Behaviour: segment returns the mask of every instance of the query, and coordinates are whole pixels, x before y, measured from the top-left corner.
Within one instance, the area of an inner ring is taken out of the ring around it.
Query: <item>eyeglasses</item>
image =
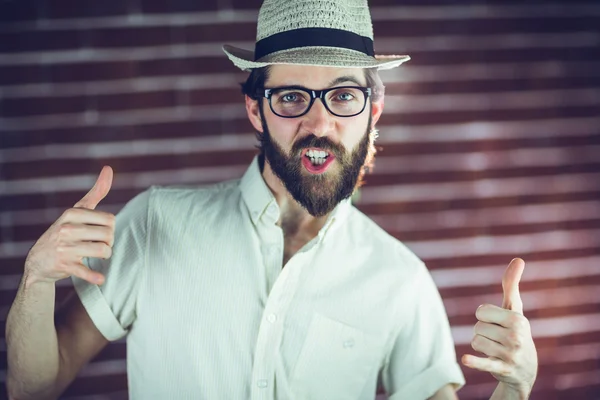
[[[294,118],[302,116],[308,113],[317,98],[321,100],[327,110],[332,114],[339,117],[351,117],[362,113],[365,108],[367,100],[372,94],[372,90],[368,87],[346,86],[335,87],[322,90],[313,90],[297,86],[287,86],[265,89],[257,94],[260,96],[267,98],[272,112],[278,116],[285,118]]]

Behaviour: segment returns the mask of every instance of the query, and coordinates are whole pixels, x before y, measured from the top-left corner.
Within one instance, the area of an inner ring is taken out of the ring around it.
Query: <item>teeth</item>
[[[324,158],[329,155],[328,154],[326,151],[308,150],[306,153],[306,155],[312,158],[317,157]]]
[[[328,158],[328,154],[326,151],[322,151],[314,150],[310,149],[312,150],[308,150],[305,154],[310,159],[312,164],[315,165],[321,165],[325,163],[327,156]]]

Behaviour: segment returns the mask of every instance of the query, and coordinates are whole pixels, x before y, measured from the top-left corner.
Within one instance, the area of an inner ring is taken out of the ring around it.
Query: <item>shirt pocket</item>
[[[290,385],[291,392],[295,400],[316,399],[358,399],[368,379],[375,379],[381,357],[382,342],[376,336],[318,314],[314,314],[309,327],[307,336],[294,370],[291,376]]]

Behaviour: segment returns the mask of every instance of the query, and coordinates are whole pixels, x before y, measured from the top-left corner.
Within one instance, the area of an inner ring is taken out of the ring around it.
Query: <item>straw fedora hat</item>
[[[249,70],[275,64],[288,64],[321,66],[388,69],[396,67],[410,59],[408,55],[375,55],[373,48],[373,28],[367,0],[264,0],[258,15],[256,42],[254,51],[239,48],[229,45],[224,45],[223,50],[231,61],[242,70]]]

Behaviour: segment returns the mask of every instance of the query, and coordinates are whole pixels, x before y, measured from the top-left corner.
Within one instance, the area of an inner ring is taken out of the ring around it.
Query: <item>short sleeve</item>
[[[101,286],[92,284],[77,277],[73,276],[72,281],[84,307],[98,329],[106,339],[111,341],[119,339],[127,334],[128,330],[135,320],[136,314],[136,301],[142,272],[146,263],[147,224],[149,204],[152,189],[140,194],[130,201],[117,215],[112,256],[108,260],[93,258],[84,259],[84,263],[94,270],[101,272],[105,277],[105,282]]]
[[[402,297],[400,326],[383,369],[381,379],[390,400],[409,399],[413,400],[426,399],[432,396],[441,388],[447,384],[453,384],[457,389],[463,386],[465,382],[462,372],[456,360],[456,355],[448,319],[441,298],[429,272],[422,264],[412,283],[403,286],[406,290]]]

